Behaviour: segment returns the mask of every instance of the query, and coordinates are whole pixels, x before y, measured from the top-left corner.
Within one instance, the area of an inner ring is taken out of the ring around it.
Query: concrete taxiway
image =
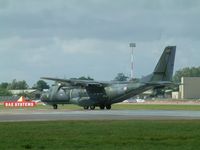
[[[92,110],[94,111],[88,110],[77,111],[61,110],[30,110],[16,109],[14,110],[0,111],[0,122],[21,121],[37,121],[58,120],[123,120],[140,119],[147,120],[162,119],[160,120],[171,119],[200,119],[200,111],[188,111],[172,110],[168,111],[164,110]]]

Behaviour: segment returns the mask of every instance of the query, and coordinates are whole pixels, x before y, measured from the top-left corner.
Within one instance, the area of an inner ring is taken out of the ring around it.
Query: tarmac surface
[[[177,119],[181,120],[185,120],[200,119],[200,111],[196,111],[168,110],[170,111],[162,110],[78,110],[74,111],[68,110],[52,110],[46,109],[32,110],[16,109],[10,110],[1,110],[0,113],[0,122],[5,122],[26,121],[32,121],[63,120],[132,120],[136,119],[147,120],[173,120],[171,119],[177,120]]]

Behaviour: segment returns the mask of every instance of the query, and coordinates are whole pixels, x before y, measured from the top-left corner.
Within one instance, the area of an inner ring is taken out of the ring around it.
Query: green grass
[[[66,149],[77,149],[86,150],[90,149],[95,150],[109,149],[120,150],[130,149],[139,150],[186,150],[199,149],[200,141],[200,120],[191,120],[185,121],[181,120],[177,121],[164,121],[154,120],[150,121],[140,120],[131,120],[127,121],[63,121],[41,122],[14,122],[0,123],[0,149],[16,149],[14,150],[23,149],[50,149],[55,150]]]
[[[113,106],[112,104],[112,109],[115,110],[121,110],[125,109],[132,110],[188,110],[195,111],[193,110],[199,111],[200,109],[200,105],[196,105],[176,104],[114,104]],[[66,105],[58,105],[58,109],[61,110],[83,110],[83,108],[79,106],[70,104]],[[36,110],[39,109],[52,109],[52,106],[46,105],[45,106],[41,105],[37,105],[36,107],[30,108],[23,108],[26,109]],[[17,109],[15,108],[4,108],[4,106],[0,106],[0,109]],[[96,107],[96,109],[99,109],[99,107]]]
[[[25,108],[21,107],[8,107],[6,108],[2,105],[1,104],[0,109],[26,109],[31,110],[46,109],[52,109],[54,108],[50,105],[43,105],[39,104],[41,105],[37,105],[34,107],[29,107],[27,108],[23,107]],[[65,104],[67,105],[58,105],[58,110],[62,109],[69,110],[83,110],[83,108],[77,105],[69,104]]]
[[[116,109],[118,110],[122,109],[137,110],[142,110],[140,109],[145,110],[189,110],[193,111],[195,110],[199,111],[200,109],[200,105],[190,105],[174,104],[116,104],[112,106],[112,109]]]

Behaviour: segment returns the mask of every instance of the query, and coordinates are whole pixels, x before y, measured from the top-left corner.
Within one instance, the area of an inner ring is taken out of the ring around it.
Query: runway
[[[58,120],[130,120],[134,119],[151,120],[160,120],[175,119],[173,120],[180,119],[184,119],[188,120],[195,119],[200,119],[200,111],[188,111],[172,110],[168,111],[164,110],[95,110],[91,111],[91,110],[74,111],[64,110],[41,110],[31,110],[16,109],[12,110],[0,111],[0,122],[4,122],[25,121],[37,121]]]

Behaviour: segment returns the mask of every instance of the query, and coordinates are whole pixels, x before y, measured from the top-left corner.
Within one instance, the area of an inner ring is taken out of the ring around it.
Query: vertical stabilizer
[[[165,81],[172,81],[172,77],[174,68],[175,55],[176,51],[176,46],[169,46],[165,48],[163,53],[160,58],[152,74],[149,75],[143,78],[142,77],[142,82],[148,82]]]
[[[172,79],[173,71],[174,67],[175,55],[176,50],[176,46],[170,46],[166,47],[161,57],[154,70],[153,75],[151,79],[151,81],[171,81]]]

